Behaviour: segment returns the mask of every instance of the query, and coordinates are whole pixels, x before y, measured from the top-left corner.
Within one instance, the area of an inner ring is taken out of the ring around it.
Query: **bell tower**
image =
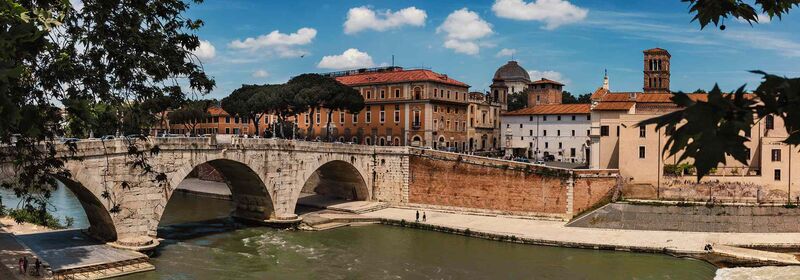
[[[659,48],[654,48],[643,51],[644,55],[644,70],[643,93],[670,93],[670,60],[671,56],[667,50]]]

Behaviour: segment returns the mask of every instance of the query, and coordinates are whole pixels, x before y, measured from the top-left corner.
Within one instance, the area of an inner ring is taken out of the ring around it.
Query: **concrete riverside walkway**
[[[227,200],[231,200],[232,197],[230,189],[225,183],[221,182],[201,180],[196,178],[186,178],[177,186],[176,191],[194,194],[200,196]]]
[[[653,231],[608,229],[566,227],[564,222],[512,218],[499,216],[486,216],[446,213],[425,209],[419,209],[421,218],[423,211],[427,214],[426,224],[462,230],[467,229],[474,232],[502,235],[508,235],[535,240],[537,244],[570,247],[659,252],[678,254],[703,254],[705,244],[722,244],[732,246],[768,246],[773,247],[800,246],[800,233],[732,233]],[[414,222],[416,209],[387,208],[361,215],[368,217],[379,218],[398,221],[403,219],[408,222]],[[773,260],[771,254],[756,257],[767,258],[772,261],[778,261],[788,264],[800,264],[796,259],[790,260],[785,259],[786,254],[780,254],[777,260]]]

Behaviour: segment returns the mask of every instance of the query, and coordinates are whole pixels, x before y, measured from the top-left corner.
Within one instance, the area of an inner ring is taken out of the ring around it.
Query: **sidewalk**
[[[510,218],[499,216],[483,216],[437,212],[425,209],[420,209],[420,216],[424,210],[427,215],[427,224],[463,230],[468,228],[470,231],[502,235],[512,235],[518,238],[523,238],[539,241],[535,243],[568,247],[595,248],[626,250],[662,252],[671,252],[681,254],[693,254],[704,253],[704,245],[709,244],[722,244],[732,246],[752,246],[756,245],[777,246],[800,246],[800,233],[722,233],[700,232],[654,231],[583,228],[565,227],[566,222]],[[416,211],[412,209],[389,208],[363,214],[363,216],[411,222],[415,220]]]
[[[29,263],[29,270],[33,269],[34,255],[18,242],[11,233],[6,232],[2,229],[0,229],[0,279],[39,279],[39,277],[28,276],[19,274],[18,267],[18,260],[24,256],[28,257]],[[46,269],[42,268],[43,275],[46,275]]]

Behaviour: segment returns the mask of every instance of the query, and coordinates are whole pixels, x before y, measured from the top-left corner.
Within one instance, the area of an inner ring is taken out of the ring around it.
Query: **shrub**
[[[48,227],[49,228],[60,229],[67,228],[56,218],[46,211],[42,210],[27,209],[23,208],[24,209],[12,209],[8,210],[8,215],[12,218],[18,223],[29,223]]]

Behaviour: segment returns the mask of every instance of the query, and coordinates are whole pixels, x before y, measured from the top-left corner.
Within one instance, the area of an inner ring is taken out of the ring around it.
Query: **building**
[[[513,93],[524,92],[528,87],[531,82],[529,73],[516,62],[512,60],[497,69],[493,77],[490,87],[490,93],[489,98],[493,101],[500,103],[502,111],[507,111],[508,95]]]
[[[500,118],[501,106],[499,102],[493,102],[488,94],[477,92],[470,92],[468,98],[469,103],[468,108],[468,117],[469,117],[467,130],[468,146],[467,151],[474,152],[485,152],[494,151],[499,149],[500,129]]]
[[[468,103],[469,85],[442,74],[425,69],[406,69],[394,67],[389,67],[354,70],[323,74],[333,77],[338,81],[359,91],[364,98],[366,107],[359,113],[333,112],[330,130],[333,138],[339,141],[371,145],[406,145],[463,151],[467,149]],[[312,116],[305,114],[298,116],[298,126],[310,139],[322,139],[327,131],[327,111],[323,109]]]
[[[506,113],[502,116],[505,141],[504,146],[508,156],[521,156],[533,159],[542,160],[578,163],[586,163],[589,155],[589,128],[591,124],[590,104],[551,104],[547,105],[538,105]]]
[[[664,174],[665,167],[692,163],[691,158],[685,162],[679,162],[680,154],[672,156],[662,152],[669,138],[663,129],[656,130],[654,124],[642,127],[636,126],[639,122],[675,111],[679,108],[670,100],[669,77],[669,53],[662,49],[645,50],[644,92],[612,92],[606,87],[599,88],[592,95],[590,136],[591,142],[590,168],[601,169],[619,169],[621,175],[628,184],[637,184],[663,187],[666,181],[676,182],[674,174]],[[725,183],[749,184],[763,188],[768,192],[772,190],[788,191],[797,189],[800,178],[800,169],[793,165],[800,161],[800,149],[781,143],[788,135],[783,126],[781,119],[770,116],[757,123],[745,136],[751,138],[747,145],[751,160],[745,165],[728,156],[725,165],[721,165],[703,180]],[[707,100],[707,94],[688,94],[694,100]],[[687,174],[687,181],[697,180],[692,174]],[[653,57],[654,51],[659,56]]]
[[[224,134],[249,135],[255,133],[255,124],[248,119],[235,116],[231,116],[223,109],[218,105],[214,105],[208,108],[209,117],[196,124],[194,128],[196,134]],[[160,124],[152,133],[156,135],[166,132],[173,134],[191,134],[192,127],[181,124],[170,124],[168,118],[164,117]],[[271,123],[277,121],[277,117],[266,114],[261,119],[259,125],[259,131],[258,135],[263,135],[265,131]],[[167,113],[162,115],[166,116]]]

